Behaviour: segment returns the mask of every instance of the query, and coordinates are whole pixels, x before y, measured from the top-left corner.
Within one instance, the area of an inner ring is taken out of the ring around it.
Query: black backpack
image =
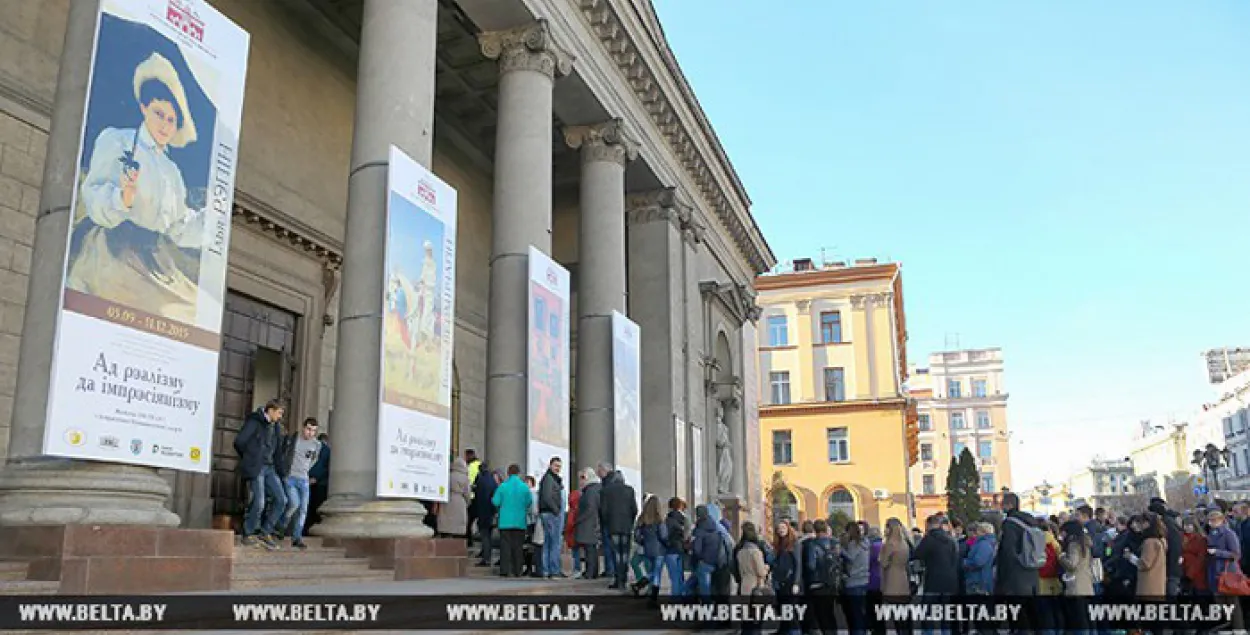
[[[814,578],[811,587],[816,588],[832,589],[835,594],[840,592],[844,578],[842,563],[835,547],[826,548],[814,542],[809,543],[808,548],[817,550],[815,554],[816,565]]]

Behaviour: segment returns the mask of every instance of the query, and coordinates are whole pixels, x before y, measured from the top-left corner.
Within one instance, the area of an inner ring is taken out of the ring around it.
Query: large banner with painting
[[[614,311],[611,316],[612,326],[612,355],[614,386],[614,460],[625,479],[634,489],[641,509],[641,497],[645,491],[641,472],[642,462],[640,400],[640,327],[621,313]]]
[[[383,314],[381,403],[379,412],[377,490],[378,496],[446,501],[450,467],[452,362],[453,352],[457,192],[396,147],[391,147],[388,174],[385,288]]]
[[[538,477],[544,473],[551,458],[559,456],[565,465],[569,465],[570,429],[569,399],[570,273],[540,250],[530,246],[529,255],[528,308],[528,418],[527,473]]]
[[[43,447],[45,454],[209,473],[224,294],[249,35],[202,0],[101,0],[77,165]]]

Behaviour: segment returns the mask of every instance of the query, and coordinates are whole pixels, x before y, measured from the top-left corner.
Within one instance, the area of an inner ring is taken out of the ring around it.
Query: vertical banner
[[[223,305],[249,35],[202,0],[101,0],[78,158],[52,368],[43,449],[48,455],[209,472]]]
[[[384,315],[381,356],[382,374],[378,429],[377,495],[381,497],[407,497],[446,502],[450,468],[452,361],[453,354],[457,192],[393,145],[390,150],[387,184]]]
[[[676,496],[690,503],[690,508],[694,507],[692,499],[688,496],[690,478],[687,463],[686,423],[680,418],[675,416],[674,421],[675,460]]]
[[[614,311],[611,316],[612,326],[612,356],[614,384],[614,462],[627,482],[633,487],[641,509],[644,487],[642,470],[640,399],[640,327],[621,313]]]
[[[694,446],[695,452],[695,466],[694,473],[695,481],[694,502],[689,506],[701,505],[708,501],[704,499],[704,490],[702,490],[702,477],[707,470],[707,466],[704,463],[704,446],[702,446],[702,427],[695,425],[690,427],[690,445]]]
[[[569,357],[570,273],[537,248],[529,247],[528,331],[528,418],[527,473],[539,478],[546,470],[551,457],[560,457],[564,465],[569,465],[570,428],[569,415],[569,386],[570,380]]]

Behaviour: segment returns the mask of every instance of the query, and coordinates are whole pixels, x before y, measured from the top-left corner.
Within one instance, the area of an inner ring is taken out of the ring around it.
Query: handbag
[[[772,573],[770,570],[764,580],[753,589],[750,594],[752,604],[759,603],[771,604],[774,596]]]
[[[1244,574],[1234,565],[1234,561],[1230,560],[1226,566],[1224,571],[1218,575],[1218,593],[1222,595],[1245,596],[1250,596],[1250,579]]]

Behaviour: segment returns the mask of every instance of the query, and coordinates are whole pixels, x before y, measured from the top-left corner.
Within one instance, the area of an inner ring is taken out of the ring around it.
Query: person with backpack
[[[812,616],[812,624],[819,633],[838,633],[835,604],[844,582],[840,551],[830,535],[829,527],[824,519],[818,519],[813,523],[814,537],[804,541],[802,557],[803,567],[803,592],[809,603],[809,612]]]
[[[1039,571],[1046,562],[1046,541],[1042,530],[1037,527],[1032,517],[1019,510],[1019,496],[1011,491],[1002,495],[1002,510],[1005,516],[1002,524],[1000,545],[996,556],[995,591],[999,596],[1032,596],[1038,594],[1040,583]]]
[[[687,526],[687,519],[685,514],[686,504],[681,498],[673,497],[668,502],[669,510],[664,520],[662,537],[665,548],[663,561],[668,573],[670,584],[670,593],[674,598],[683,595],[684,563],[686,553],[685,546],[688,535]],[[656,577],[651,589],[651,603],[657,603],[660,585]],[[653,577],[658,575],[653,570]]]
[[[694,575],[692,579],[696,585],[696,592],[701,601],[710,602],[712,595],[712,578],[715,571],[728,562],[728,558],[722,556],[722,544],[718,523],[711,518],[706,504],[695,507],[695,524],[692,537],[691,553],[694,560]]]
[[[719,505],[711,502],[708,506],[708,514],[715,524],[721,544],[717,567],[712,576],[712,594],[718,598],[728,598],[732,593],[735,546],[735,543],[723,518],[722,511]]]

